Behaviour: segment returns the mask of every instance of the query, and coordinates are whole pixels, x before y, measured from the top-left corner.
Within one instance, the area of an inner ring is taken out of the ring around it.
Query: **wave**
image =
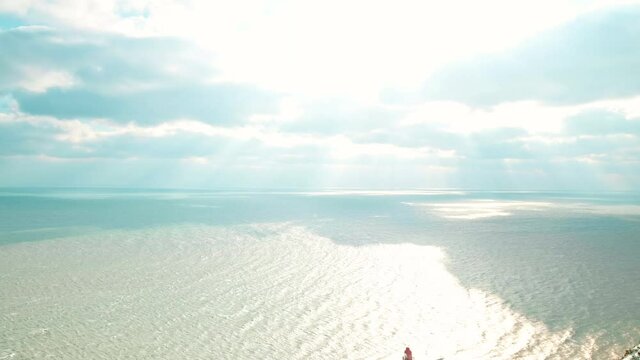
[[[181,226],[131,231],[111,231],[92,236],[10,245],[0,249],[0,287],[4,289],[0,298],[0,334],[12,334],[0,339],[0,354],[17,354],[19,358],[41,359],[50,356],[72,359],[119,357],[167,359],[180,358],[226,358],[255,357],[269,359],[397,359],[406,345],[411,347],[417,359],[547,359],[589,358],[597,348],[595,335],[580,344],[573,341],[571,327],[553,332],[543,324],[514,311],[499,297],[482,290],[465,288],[446,268],[447,257],[442,248],[409,244],[388,244],[361,246],[340,245],[303,227],[285,223],[225,227]]]

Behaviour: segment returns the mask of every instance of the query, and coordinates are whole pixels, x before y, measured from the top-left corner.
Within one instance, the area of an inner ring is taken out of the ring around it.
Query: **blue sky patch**
[[[4,14],[0,13],[0,30],[5,30],[25,25],[27,24],[20,18],[16,16],[9,14]]]

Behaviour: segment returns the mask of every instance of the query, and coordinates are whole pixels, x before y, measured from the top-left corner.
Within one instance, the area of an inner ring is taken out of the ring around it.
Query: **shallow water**
[[[376,359],[398,358],[405,346],[411,346],[417,359],[523,359],[612,358],[640,340],[640,206],[637,197],[627,194],[604,194],[412,192],[394,193],[217,193],[211,192],[27,191],[3,193],[0,204],[0,359],[114,359],[236,358],[250,355],[257,358]]]

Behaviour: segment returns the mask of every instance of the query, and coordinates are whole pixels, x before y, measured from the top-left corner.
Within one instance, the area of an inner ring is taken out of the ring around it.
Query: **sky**
[[[535,1],[397,1],[189,0],[4,0],[0,2],[0,186],[224,188],[335,188],[626,191],[640,188],[640,2],[571,0]]]

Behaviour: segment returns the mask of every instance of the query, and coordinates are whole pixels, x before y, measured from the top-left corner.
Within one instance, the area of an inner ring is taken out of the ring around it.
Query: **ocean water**
[[[640,342],[640,195],[631,193],[491,192],[465,191],[368,191],[278,192],[87,189],[5,189],[0,191],[0,359],[399,359],[406,345],[411,347],[416,359],[617,359],[627,349]]]

